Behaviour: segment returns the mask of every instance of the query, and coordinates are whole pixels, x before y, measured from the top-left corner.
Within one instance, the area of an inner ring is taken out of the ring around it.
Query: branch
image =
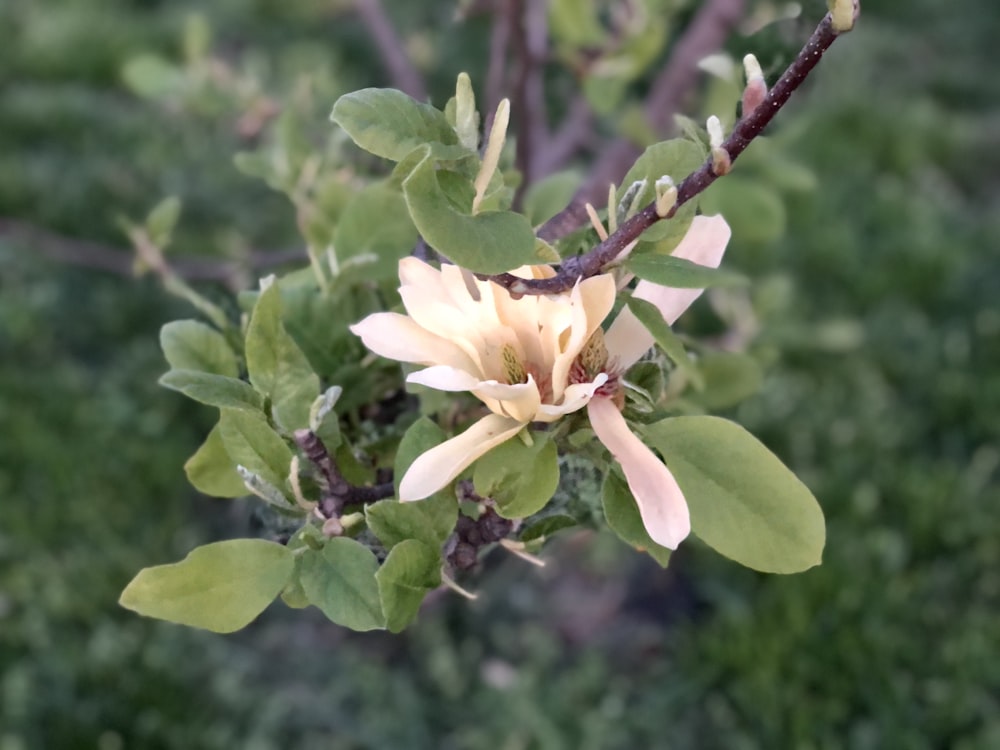
[[[497,283],[516,295],[531,294],[557,294],[571,289],[579,279],[597,275],[648,228],[658,221],[671,218],[679,207],[705,190],[718,176],[713,170],[713,161],[710,157],[699,169],[685,178],[678,187],[677,201],[672,209],[662,218],[657,214],[654,201],[622,224],[618,230],[583,256],[566,259],[555,276],[547,279],[523,279],[508,273],[494,276],[481,276]],[[721,147],[728,153],[730,162],[734,161],[767,126],[796,89],[801,85],[839,34],[833,28],[830,14],[826,14],[806,44],[760,105],[738,122]]]
[[[395,86],[418,101],[427,101],[427,90],[423,78],[406,54],[402,43],[384,10],[379,0],[355,0],[355,8],[372,37],[375,44]]]
[[[506,62],[512,26],[514,25],[512,4],[511,0],[495,0],[494,4],[489,49],[488,62],[485,81],[485,100],[483,133],[490,132],[495,111],[504,94],[506,73]]]
[[[0,217],[0,239],[23,243],[42,256],[50,260],[125,276],[135,276],[134,253],[130,250],[65,236],[20,220]],[[231,284],[248,267],[253,270],[263,270],[303,260],[307,257],[303,249],[290,249],[273,251],[253,250],[244,258],[232,261],[223,261],[193,257],[171,258],[171,269],[188,281],[216,281]]]
[[[682,102],[697,81],[699,60],[721,48],[728,34],[742,16],[745,0],[708,0],[700,9],[673,50],[667,64],[654,82],[645,105],[646,119],[654,132],[661,133],[669,126],[674,113],[679,110]],[[538,232],[539,237],[550,242],[571,232],[587,223],[587,215],[584,207],[587,202],[596,203],[606,197],[607,185],[620,179],[623,173],[622,166],[634,162],[641,150],[627,138],[621,138],[604,147],[588,179],[565,209],[547,221]]]
[[[317,469],[324,485],[319,504],[319,510],[325,518],[339,518],[346,506],[369,503],[392,496],[395,492],[393,482],[388,482],[369,487],[352,485],[342,475],[324,444],[317,434],[308,428],[294,431],[293,439],[305,456]]]
[[[521,0],[512,0],[515,53],[519,59],[519,69],[514,88],[512,107],[518,118],[516,162],[524,177],[515,199],[515,205],[524,189],[535,180],[541,153],[545,150],[549,135],[546,120],[547,113],[542,65],[547,54],[547,27],[546,8],[544,3]]]

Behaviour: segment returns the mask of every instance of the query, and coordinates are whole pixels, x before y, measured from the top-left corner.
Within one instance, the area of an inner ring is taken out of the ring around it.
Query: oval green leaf
[[[642,521],[637,505],[625,481],[612,471],[607,475],[602,488],[602,504],[606,520],[611,529],[627,544],[642,552],[649,554],[661,567],[668,567],[671,550],[656,543],[649,536]]]
[[[539,512],[553,496],[558,486],[559,478],[558,452],[555,443],[543,433],[532,433],[532,445],[526,445],[520,437],[514,437],[491,450],[476,462],[473,477],[475,489],[480,496],[492,498],[496,504],[498,514],[507,519],[522,519]]]
[[[160,343],[166,359],[173,369],[198,371],[237,379],[239,372],[236,356],[223,335],[217,330],[196,320],[180,320],[165,324],[160,330]]]
[[[696,288],[700,289],[721,286],[736,286],[748,284],[747,279],[742,275],[721,269],[700,265],[683,258],[655,253],[631,254],[624,264],[626,268],[640,278],[668,287],[677,288]]]
[[[211,497],[228,498],[246,497],[248,491],[233,462],[224,446],[219,425],[215,425],[202,445],[188,460],[183,466],[189,482],[200,492]]]
[[[310,602],[319,608],[333,622],[356,631],[364,631],[384,628],[385,622],[379,596],[379,588],[375,578],[379,567],[376,557],[369,549],[353,539],[339,537],[328,540],[322,551],[310,551],[305,553],[301,561],[299,578],[303,592]]]
[[[221,633],[229,633],[240,629],[254,620],[283,589],[290,579],[294,566],[293,553],[284,546],[262,540],[238,539],[206,545],[195,549],[183,560],[177,563],[147,568],[139,572],[122,593],[119,602],[122,606],[146,616]]]
[[[721,418],[697,416],[670,418],[642,428],[642,433],[649,444],[659,451],[684,492],[690,511],[693,532],[719,553],[755,570],[776,573],[795,573],[820,564],[825,540],[825,522],[821,508],[807,487],[772,453],[741,426]]]
[[[408,539],[394,546],[382,566],[375,575],[387,627],[392,632],[400,632],[415,619],[424,598],[428,592],[440,584],[441,556],[437,550],[415,539]]]
[[[498,274],[526,264],[535,264],[540,262],[532,227],[524,215],[508,211],[486,211],[473,215],[460,212],[451,203],[438,182],[434,160],[428,148],[425,157],[412,171],[402,184],[407,205],[415,226],[427,243],[456,264],[477,273]]]
[[[435,157],[441,159],[460,159],[473,153],[460,144],[458,137],[443,113],[431,106],[417,101],[400,91],[393,89],[367,88],[340,96],[333,108],[330,118],[343,128],[358,146],[378,156],[398,162],[417,147],[429,144]]]

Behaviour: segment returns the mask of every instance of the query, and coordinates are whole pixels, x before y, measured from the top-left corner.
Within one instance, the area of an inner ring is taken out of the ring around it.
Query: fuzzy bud
[[[768,89],[760,64],[753,54],[747,54],[743,60],[747,83],[742,96],[742,116],[747,117],[763,102],[767,95]]]

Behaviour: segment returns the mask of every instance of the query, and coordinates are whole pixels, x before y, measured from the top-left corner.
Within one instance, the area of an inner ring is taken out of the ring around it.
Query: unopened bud
[[[713,150],[720,147],[724,141],[724,137],[721,122],[717,116],[713,115],[706,120],[706,128],[709,136],[710,146]]]
[[[656,197],[655,208],[657,215],[661,218],[665,218],[674,207],[677,201],[677,189],[672,179],[668,176],[663,176],[656,181],[654,186]]]
[[[768,88],[759,63],[753,54],[747,54],[743,60],[747,83],[742,96],[742,116],[746,117],[750,114],[763,102],[767,95]]]
[[[831,19],[831,27],[837,34],[847,32],[853,29],[860,11],[860,7],[859,0],[828,0],[828,7],[830,11]]]
[[[717,176],[723,176],[727,174],[731,171],[731,158],[727,150],[721,146],[712,149],[712,171]]]

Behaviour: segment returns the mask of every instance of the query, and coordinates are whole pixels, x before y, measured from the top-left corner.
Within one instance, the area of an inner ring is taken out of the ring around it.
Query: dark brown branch
[[[325,518],[339,518],[346,506],[371,503],[392,496],[395,492],[393,482],[388,482],[369,487],[352,485],[342,475],[321,439],[311,429],[299,429],[292,436],[303,454],[318,470],[323,486],[321,497],[319,503],[319,510]]]
[[[355,0],[355,7],[379,51],[380,57],[387,69],[394,86],[419,101],[425,101],[427,97],[427,89],[423,78],[406,54],[405,49],[390,20],[384,10],[379,0]]]
[[[662,135],[670,125],[673,116],[694,87],[699,73],[698,64],[704,57],[722,48],[727,36],[742,16],[746,0],[708,0],[701,7],[673,50],[667,63],[653,84],[645,106],[645,116],[652,130]],[[587,223],[585,204],[604,200],[608,184],[619,181],[625,170],[640,155],[640,149],[628,139],[620,138],[602,149],[586,183],[567,207],[539,229],[539,237],[550,242],[562,237]]]
[[[657,216],[654,201],[623,223],[618,230],[583,256],[565,260],[556,276],[546,279],[524,279],[508,274],[485,277],[517,294],[554,294],[570,290],[578,279],[597,275],[650,226],[658,221],[671,218],[679,207],[702,192],[717,179],[710,157],[700,168],[682,181],[678,187],[677,203],[664,217]],[[806,44],[770,91],[764,101],[748,116],[740,120],[721,147],[728,153],[730,162],[734,162],[757,136],[762,132],[796,89],[800,86],[838,36],[831,26],[831,17],[827,13]]]

